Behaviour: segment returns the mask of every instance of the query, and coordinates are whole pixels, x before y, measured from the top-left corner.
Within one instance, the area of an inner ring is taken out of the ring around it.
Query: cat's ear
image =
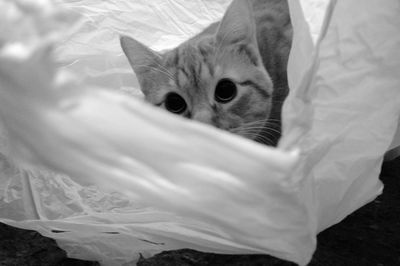
[[[156,66],[160,64],[161,56],[157,53],[138,41],[128,36],[120,36],[120,42],[122,49],[126,56],[132,68],[139,79],[147,72],[151,70],[151,66]]]
[[[232,44],[239,42],[256,43],[256,31],[252,7],[248,0],[234,0],[230,5],[227,10],[221,22],[220,22],[216,37],[217,42],[223,45],[227,45]]]

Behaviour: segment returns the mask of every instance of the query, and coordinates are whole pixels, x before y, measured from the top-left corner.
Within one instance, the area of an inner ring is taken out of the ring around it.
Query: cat
[[[173,49],[162,54],[152,50],[133,38],[121,35],[120,42],[123,50],[138,79],[142,91],[146,100],[154,105],[164,108],[172,113],[187,117],[271,146],[277,145],[281,132],[281,106],[288,92],[287,72],[286,68],[292,40],[292,29],[287,0],[234,0],[227,9],[221,21],[212,24],[202,32]]]

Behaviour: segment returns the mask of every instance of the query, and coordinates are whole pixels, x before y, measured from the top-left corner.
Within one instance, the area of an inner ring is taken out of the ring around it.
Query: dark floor
[[[400,266],[400,158],[383,164],[381,178],[385,185],[383,194],[374,201],[355,212],[340,223],[319,234],[318,239],[318,245],[310,266],[344,266],[348,265],[373,266]],[[85,262],[66,258],[65,252],[58,248],[53,240],[45,238],[36,232],[21,230],[0,224],[0,266],[7,265],[27,265],[38,266],[42,265],[79,266],[99,265],[95,262]],[[138,266],[171,265],[186,266],[225,265],[246,266],[267,265],[276,266],[295,265],[264,255],[221,255],[199,252],[191,250],[177,250],[179,251],[164,252],[148,259],[139,260]]]

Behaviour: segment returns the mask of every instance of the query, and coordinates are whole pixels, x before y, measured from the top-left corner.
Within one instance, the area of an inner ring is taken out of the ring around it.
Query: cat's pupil
[[[218,82],[218,83],[215,90],[215,99],[216,101],[221,103],[225,103],[229,102],[235,98],[237,94],[237,90],[236,86],[234,82],[228,79],[223,79]]]
[[[173,113],[180,114],[184,112],[186,110],[187,106],[185,101],[181,96],[176,93],[169,93],[166,97],[165,102],[165,106],[167,110]]]

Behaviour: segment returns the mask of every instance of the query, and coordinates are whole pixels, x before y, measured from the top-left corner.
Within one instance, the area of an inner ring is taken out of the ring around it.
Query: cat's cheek
[[[231,115],[226,121],[227,125],[226,130],[229,130],[241,127],[245,122],[245,120],[242,116],[236,115]]]

